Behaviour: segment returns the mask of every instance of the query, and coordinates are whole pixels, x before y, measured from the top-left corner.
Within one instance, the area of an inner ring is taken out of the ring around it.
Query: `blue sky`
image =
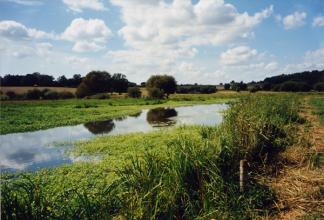
[[[56,77],[64,75],[69,78],[76,74],[84,75],[93,70],[105,70],[112,74],[117,73],[124,73],[130,81],[138,83],[146,81],[151,75],[164,74],[173,75],[179,84],[189,83],[208,84],[216,84],[230,82],[231,80],[248,82],[262,80],[266,77],[281,74],[324,69],[324,6],[322,0],[284,1],[251,0],[247,1],[235,0],[224,1],[219,0],[99,0],[1,0],[0,4],[1,15],[0,28],[0,75],[13,74],[23,75],[29,73],[38,72]]]

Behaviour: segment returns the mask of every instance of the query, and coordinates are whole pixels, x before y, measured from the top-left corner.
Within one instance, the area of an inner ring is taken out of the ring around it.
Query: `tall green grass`
[[[101,137],[74,142],[71,152],[82,154],[95,154],[99,152],[103,155],[108,155],[99,163],[93,163],[94,170],[88,168],[83,172],[81,163],[49,170],[51,179],[44,174],[38,174],[19,175],[5,174],[2,184],[2,219],[8,219],[24,217],[33,218],[30,213],[37,214],[37,218],[86,219],[245,219],[253,219],[259,216],[268,216],[271,211],[271,205],[276,199],[275,193],[265,186],[257,182],[253,177],[253,173],[262,173],[265,169],[283,160],[280,153],[295,143],[296,125],[299,119],[297,114],[299,105],[298,96],[291,94],[281,93],[272,95],[259,94],[244,96],[230,105],[229,109],[225,112],[223,121],[218,127],[198,126],[183,126],[168,130]],[[240,159],[247,159],[249,163],[249,180],[246,192],[241,192],[239,186],[239,163]],[[55,195],[47,185],[54,186],[53,179],[71,181],[70,184],[60,181],[57,200]],[[28,203],[21,202],[25,194],[28,199]],[[48,201],[48,195],[56,198]],[[38,195],[44,195],[44,199],[39,199]],[[23,182],[28,188],[21,187]],[[37,207],[28,204],[37,203]],[[92,163],[84,163],[85,167]]]

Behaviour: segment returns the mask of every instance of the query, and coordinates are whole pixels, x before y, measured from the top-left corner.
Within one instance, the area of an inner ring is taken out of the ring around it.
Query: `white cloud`
[[[87,58],[83,58],[71,57],[66,57],[65,59],[65,63],[70,64],[77,64],[82,63],[88,60]]]
[[[257,55],[257,50],[251,50],[249,47],[245,46],[240,46],[242,47],[237,47],[232,49],[228,49],[226,52],[221,54],[220,60],[220,64],[225,65],[235,65],[249,62],[251,59]]]
[[[72,42],[85,41],[106,42],[110,40],[114,39],[114,36],[109,28],[106,26],[104,21],[99,19],[95,19],[85,20],[82,18],[77,18],[79,19],[74,19],[71,23],[71,24],[59,37],[59,39],[67,40]]]
[[[63,2],[64,3],[68,5],[70,10],[74,11],[75,12],[83,12],[82,9],[84,8],[88,8],[99,11],[109,11],[109,9],[104,7],[104,4],[100,1],[102,0],[62,0]]]
[[[5,20],[0,22],[0,34],[1,38],[12,41],[27,41],[34,40],[42,38],[53,38],[53,33],[51,34],[42,31],[38,31],[35,29],[27,28],[23,25],[14,21],[9,20]]]
[[[46,56],[51,53],[49,52],[51,51],[53,46],[49,43],[37,43],[39,44],[35,44],[34,47],[28,46],[23,46],[17,45],[19,46],[13,46],[10,50],[9,48],[8,53],[12,56],[16,58],[23,58],[36,55]]]
[[[276,62],[272,62],[268,64],[265,66],[266,71],[267,70],[273,71],[278,69],[278,63]]]
[[[284,26],[284,29],[288,29],[297,28],[297,27],[305,25],[307,23],[303,20],[306,18],[306,14],[304,11],[303,13],[295,12],[296,13],[287,16],[282,19],[282,22]]]
[[[43,3],[38,1],[26,0],[4,0],[7,1],[11,1],[19,4],[31,6],[40,5],[44,4]]]
[[[289,73],[306,71],[310,71],[316,69],[324,69],[324,48],[321,48],[317,50],[312,52],[313,51],[307,51],[303,57],[304,62],[302,62],[298,64],[289,64],[285,66],[286,67],[280,69],[280,72],[285,73]]]
[[[83,52],[96,51],[101,50],[105,48],[105,46],[101,46],[96,44],[95,42],[89,43],[85,41],[79,41],[81,42],[76,42],[76,43],[72,50],[79,52]]]
[[[274,15],[274,16],[277,23],[280,23],[282,19],[282,16],[279,14],[278,14]]]
[[[127,24],[118,32],[126,41],[126,45],[140,50],[150,48],[155,48],[163,45],[163,50],[181,50],[196,45],[204,45],[211,44],[215,46],[234,44],[241,40],[253,38],[254,34],[251,30],[264,19],[270,16],[273,11],[273,6],[251,16],[246,13],[241,14],[237,13],[235,7],[229,4],[224,4],[223,0],[200,0],[197,5],[192,5],[190,0],[176,0],[169,4],[162,1],[154,1],[112,0],[111,2],[116,5],[121,6],[122,20]]]
[[[313,24],[312,25],[313,27],[318,26],[324,26],[324,16],[319,15],[318,17],[317,15],[317,17],[313,19]]]

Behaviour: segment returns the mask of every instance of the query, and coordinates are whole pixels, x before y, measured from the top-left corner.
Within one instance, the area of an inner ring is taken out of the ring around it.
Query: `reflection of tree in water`
[[[128,116],[130,117],[133,117],[138,118],[142,113],[142,111],[139,112],[133,115]]]
[[[88,129],[91,133],[96,134],[106,133],[107,134],[112,131],[115,127],[115,125],[112,119],[106,121],[102,121],[90,122],[84,124],[84,127]]]
[[[173,125],[177,122],[175,120],[171,120],[167,118],[172,117],[178,116],[177,115],[177,110],[176,112],[174,108],[169,109],[160,108],[156,108],[158,109],[152,109],[148,111],[147,115],[147,119],[148,123],[152,125],[154,127],[160,127]]]
[[[122,121],[128,118],[126,117],[128,116],[122,116],[124,117],[115,118],[115,121]]]

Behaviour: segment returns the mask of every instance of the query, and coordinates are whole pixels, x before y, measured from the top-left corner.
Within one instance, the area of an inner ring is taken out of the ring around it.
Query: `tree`
[[[108,72],[104,71],[92,71],[87,74],[85,78],[83,78],[82,83],[77,87],[76,96],[79,98],[81,98],[99,93],[106,93],[110,91],[111,85],[111,76]]]
[[[265,91],[269,91],[271,88],[271,84],[269,82],[265,82],[264,84],[263,82],[262,89]]]
[[[170,94],[176,93],[175,92],[177,88],[177,83],[174,77],[173,76],[163,75],[153,75],[147,80],[146,84],[146,88],[149,93],[150,96],[154,98],[163,98],[164,94],[166,94],[166,98],[168,98]]]
[[[22,86],[34,86],[35,84],[37,85],[39,81],[38,82],[38,77],[33,74],[28,74],[22,78],[21,83]]]
[[[122,92],[127,92],[128,86],[128,79],[127,81],[126,76],[120,73],[115,73],[112,78],[112,86],[114,91],[119,93],[120,96]]]
[[[127,92],[129,97],[134,98],[140,98],[142,93],[138,87],[132,87],[128,88]]]
[[[67,86],[68,81],[66,77],[64,76],[66,75],[61,75],[63,76],[58,77],[57,81],[61,87],[63,87]]]
[[[224,88],[225,90],[229,90],[231,85],[227,83],[225,83]]]
[[[77,87],[80,83],[81,85],[82,79],[82,78],[80,74],[75,74],[73,75],[73,79],[74,81],[73,86]]]

